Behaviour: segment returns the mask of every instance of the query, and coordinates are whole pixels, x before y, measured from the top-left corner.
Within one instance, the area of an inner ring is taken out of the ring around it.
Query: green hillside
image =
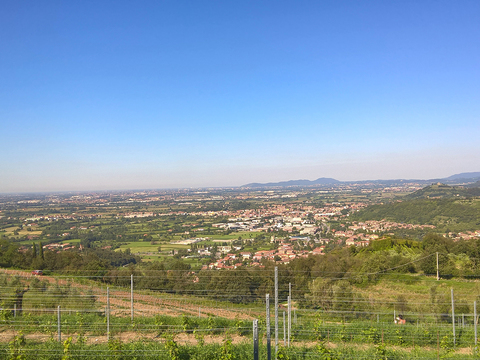
[[[352,215],[351,219],[359,221],[374,220],[380,220],[384,219],[397,222],[416,224],[429,224],[437,226],[437,231],[464,231],[469,230],[471,231],[480,229],[480,199],[451,199],[419,199],[375,205],[370,206]]]
[[[476,182],[465,186],[468,188],[480,188],[480,180]]]
[[[406,196],[405,195],[405,199],[413,200],[414,199],[430,199],[437,198],[435,199],[454,198],[468,198],[478,196],[480,196],[480,187],[475,185],[479,183],[472,184],[468,187],[458,186],[451,186],[439,183],[437,183],[426,187]]]

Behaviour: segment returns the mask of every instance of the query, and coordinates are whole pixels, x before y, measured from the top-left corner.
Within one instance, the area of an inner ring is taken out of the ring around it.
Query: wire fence
[[[163,288],[143,290],[125,286],[111,286],[77,277],[44,277],[45,284],[32,287],[32,274],[20,274],[16,283],[12,280],[0,289],[0,358],[14,358],[19,355],[18,359],[83,358],[94,355],[111,358],[175,358],[182,359],[219,358],[212,354],[230,352],[235,359],[252,358],[253,321],[257,318],[260,338],[259,350],[260,358],[266,359],[267,326],[265,300],[260,298],[250,304],[233,304],[221,300],[231,296],[233,291],[225,291],[220,298],[212,299],[208,293],[175,294],[166,292]],[[286,298],[280,298],[278,335],[279,343],[271,358],[284,354],[289,359],[318,358],[407,358],[423,359],[443,357],[476,358],[478,316],[475,311],[467,311],[426,312],[410,311],[399,302],[377,301],[373,309],[369,300],[351,298],[348,291],[339,290],[329,309],[292,309],[291,324],[287,324],[288,318],[282,314],[289,310],[284,305]],[[466,310],[476,308],[472,300],[477,296],[466,291],[456,296],[463,298],[459,308],[471,301]],[[441,298],[435,305],[456,306],[446,298]],[[422,298],[409,303],[422,305]],[[269,324],[275,324],[273,313]],[[288,338],[289,325],[292,332]]]

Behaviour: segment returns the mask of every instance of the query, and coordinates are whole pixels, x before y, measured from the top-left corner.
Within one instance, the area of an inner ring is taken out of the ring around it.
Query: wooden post
[[[439,261],[438,252],[436,252],[436,264],[437,278],[437,282],[439,279]]]

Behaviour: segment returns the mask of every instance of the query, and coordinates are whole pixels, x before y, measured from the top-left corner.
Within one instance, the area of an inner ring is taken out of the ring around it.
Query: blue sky
[[[332,177],[341,180],[445,177],[455,173],[480,170],[480,1],[44,1],[4,1],[0,3],[0,125],[2,142],[0,149],[0,192],[86,190],[221,186],[304,178]]]

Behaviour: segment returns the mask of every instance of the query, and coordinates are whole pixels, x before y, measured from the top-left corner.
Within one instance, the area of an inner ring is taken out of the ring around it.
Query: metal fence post
[[[454,303],[454,299],[453,288],[451,288],[451,297],[452,313],[452,317],[453,335],[453,344],[455,348],[456,343],[455,326],[455,318]]]
[[[134,302],[133,285],[133,274],[131,274],[131,320],[133,323],[134,319]]]
[[[477,343],[477,312],[476,301],[474,301],[474,332],[475,340],[474,338],[475,351],[476,353]]]
[[[271,342],[270,323],[270,303],[269,294],[266,294],[266,326],[267,346],[267,360],[271,360]]]
[[[289,294],[288,299],[288,320],[287,337],[287,346],[290,347],[291,326],[291,297]]]
[[[106,309],[107,325],[107,340],[110,340],[110,310],[109,293],[109,287],[107,287],[107,305]]]
[[[274,280],[275,286],[275,355],[278,351],[278,267],[275,267],[275,276]]]
[[[256,319],[254,320],[253,321],[253,358],[254,360],[258,360],[259,358],[259,352],[258,350],[259,346],[258,341],[259,343],[258,332],[258,320]]]
[[[61,342],[61,310],[60,304],[57,308],[57,327],[58,337],[58,341]]]

